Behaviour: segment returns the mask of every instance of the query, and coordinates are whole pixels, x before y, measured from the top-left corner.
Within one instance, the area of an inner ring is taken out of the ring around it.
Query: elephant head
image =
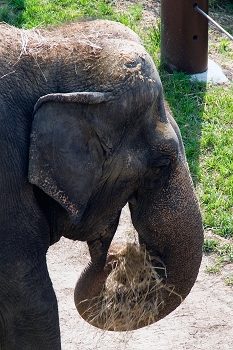
[[[45,199],[42,205],[47,201],[48,205],[45,209],[48,217],[53,216],[52,210],[58,210],[59,214],[58,220],[63,235],[69,238],[87,241],[92,260],[78,281],[75,291],[75,303],[81,315],[85,318],[85,311],[89,304],[82,301],[95,297],[102,287],[108,272],[105,265],[108,250],[117,227],[122,207],[128,202],[133,224],[139,234],[139,242],[144,245],[151,254],[159,257],[166,267],[166,276],[162,276],[166,284],[174,286],[175,293],[164,292],[164,306],[156,317],[157,321],[174,310],[189,293],[197,277],[202,255],[203,229],[199,205],[194,190],[187,163],[179,129],[169,112],[165,110],[162,85],[153,62],[139,41],[125,40],[112,42],[109,38],[99,46],[104,50],[96,56],[94,65],[90,58],[91,69],[85,67],[76,72],[79,78],[83,74],[85,82],[64,92],[50,93],[40,97],[35,106],[31,135],[29,162],[29,182],[44,193]],[[38,191],[37,196],[42,196]]]

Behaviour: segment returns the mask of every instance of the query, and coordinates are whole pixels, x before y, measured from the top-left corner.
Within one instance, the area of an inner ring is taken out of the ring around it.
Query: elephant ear
[[[106,93],[92,92],[76,92],[78,93],[51,94],[41,97],[37,102],[34,109],[34,117],[32,125],[29,154],[29,171],[28,175],[30,183],[34,184],[41,189],[60,204],[68,213],[75,224],[79,222],[94,189],[98,186],[102,173],[102,167],[105,159],[103,150],[99,139],[87,115],[98,113],[98,105],[107,102],[109,98]]]

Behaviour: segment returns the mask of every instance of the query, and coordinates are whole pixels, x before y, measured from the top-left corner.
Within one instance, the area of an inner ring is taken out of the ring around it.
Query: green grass
[[[200,141],[201,153],[201,168],[199,172],[199,182],[197,189],[203,211],[205,225],[223,236],[232,235],[233,231],[233,117],[233,88],[220,88],[214,87],[205,95],[204,102],[204,112],[202,118],[202,136]]]
[[[136,22],[142,18],[142,5],[140,4],[128,6],[127,12],[117,12],[111,4],[111,1],[105,0],[25,0],[0,0],[0,20],[16,26],[29,29],[38,26],[57,25],[69,21],[73,21],[83,17],[100,18],[107,17],[119,21],[125,25],[133,27],[136,23]]]
[[[215,253],[218,257],[218,262],[222,264],[230,263],[233,262],[233,245],[229,243],[222,243],[217,239],[205,239],[204,242],[203,247],[203,251],[207,253]]]
[[[231,286],[233,286],[233,274],[231,275],[227,277],[226,277],[225,281],[226,285]]]
[[[169,103],[175,118],[181,130],[189,165],[201,206],[205,228],[210,229],[221,236],[233,237],[233,111],[233,84],[224,87],[212,86],[190,81],[188,76],[182,73],[169,74],[161,68],[159,68],[166,98]],[[133,29],[140,34],[148,50],[158,67],[160,63],[159,53],[160,49],[160,23],[156,28],[150,25],[142,27],[140,23],[143,16],[141,4],[127,6],[123,13],[113,6],[113,2],[105,0],[0,0],[0,20],[7,22],[18,27],[29,28],[40,26],[56,25],[68,21],[72,21],[85,16],[111,19],[119,21]],[[224,59],[233,61],[233,54],[229,47],[229,40],[225,38],[216,43],[210,43],[210,50],[216,52]],[[217,1],[212,1],[213,8]],[[229,1],[226,1],[226,6],[230,5]]]
[[[22,14],[21,19],[21,25],[26,28],[34,27],[40,25],[40,26],[55,25],[68,21],[72,21],[85,16],[93,17],[97,16],[99,17],[112,15],[113,9],[111,5],[106,1],[100,0],[98,1],[84,0],[26,0],[24,2],[25,8]]]
[[[232,11],[233,9],[233,0],[209,0],[209,5],[212,10],[219,10],[219,8],[229,11]]]
[[[233,245],[229,243],[221,243],[219,240],[215,239],[205,239],[204,242],[203,247],[203,251],[206,253],[214,253],[216,257],[213,265],[207,268],[207,272],[212,273],[219,273],[224,265],[231,263],[233,263]],[[227,276],[225,282],[228,285],[233,285],[233,275],[229,276]]]
[[[6,22],[12,25],[14,25],[19,26],[21,22],[21,17],[22,13],[25,9],[24,2],[24,0],[4,0],[2,1],[0,0],[0,21]]]

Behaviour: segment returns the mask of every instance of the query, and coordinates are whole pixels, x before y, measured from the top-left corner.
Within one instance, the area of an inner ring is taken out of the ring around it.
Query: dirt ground
[[[107,349],[122,350],[191,350],[195,349],[208,350],[233,350],[233,288],[225,285],[223,280],[225,275],[233,271],[233,264],[226,265],[221,274],[211,275],[205,272],[207,266],[212,263],[210,257],[204,256],[199,275],[191,292],[181,306],[168,316],[155,324],[136,331],[126,333],[102,331],[88,324],[81,318],[76,310],[73,300],[73,293],[75,284],[81,272],[90,259],[86,244],[82,242],[73,242],[63,238],[59,242],[50,248],[47,257],[50,274],[58,300],[62,343],[62,350],[103,350]],[[133,229],[127,206],[123,210],[120,224],[114,239],[128,241],[134,239]]]

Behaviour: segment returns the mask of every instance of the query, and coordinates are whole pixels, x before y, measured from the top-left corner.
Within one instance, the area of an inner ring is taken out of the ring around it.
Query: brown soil
[[[191,292],[181,306],[164,319],[155,324],[136,331],[126,333],[102,331],[95,328],[84,321],[77,312],[73,300],[73,293],[75,284],[81,272],[90,259],[86,244],[81,242],[73,242],[63,238],[59,242],[50,248],[47,257],[48,265],[50,274],[58,300],[62,343],[62,350],[103,350],[107,349],[130,350],[169,350],[191,350],[195,349],[208,350],[233,350],[233,287],[227,286],[224,282],[225,277],[233,274],[233,265],[229,264],[224,267],[219,274],[208,274],[205,269],[213,264],[212,257],[204,256],[197,280]],[[226,53],[220,53],[221,39],[228,39],[211,25],[209,39],[209,57],[217,63],[221,65],[229,80],[233,81],[233,63]],[[128,4],[143,3],[143,20],[155,24],[159,16],[160,8],[158,1],[114,1],[119,11],[123,11]],[[119,241],[134,241],[134,233],[127,208],[124,208],[120,224],[114,240]],[[228,14],[226,10],[220,8],[221,15],[209,12],[212,17],[232,33],[232,15]],[[226,50],[233,51],[233,42],[230,42]]]

